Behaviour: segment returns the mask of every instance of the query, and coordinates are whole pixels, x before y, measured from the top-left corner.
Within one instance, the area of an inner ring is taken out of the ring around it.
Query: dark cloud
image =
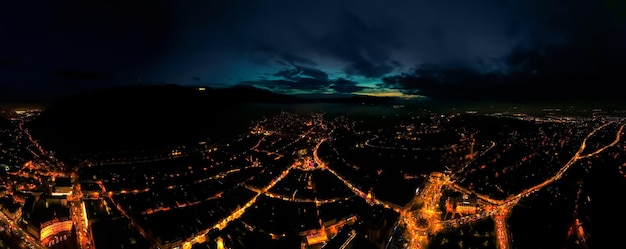
[[[23,59],[19,58],[0,58],[0,67],[10,67],[24,65],[25,63],[25,61]]]
[[[254,45],[249,54],[250,58],[254,63],[264,65],[269,65],[271,61],[283,66],[288,65],[297,65],[316,66],[316,63],[306,58],[289,52],[284,51],[267,44],[259,43]]]
[[[358,86],[356,82],[348,80],[341,78],[338,79],[333,81],[332,80],[332,85],[329,87],[339,93],[352,93],[360,91],[364,89],[366,89],[366,87]]]
[[[259,80],[245,82],[245,84],[268,89],[272,89],[286,93],[296,90],[301,90],[317,92],[326,90],[332,84],[328,79],[328,74],[320,70],[314,68],[299,66],[292,66],[294,67],[284,68],[273,74],[274,77],[282,78],[276,80],[268,79],[265,77]]]
[[[505,73],[483,73],[463,68],[449,68],[434,66],[425,66],[417,69],[410,73],[382,78],[384,87],[394,88],[408,94],[415,94],[424,95],[438,100],[453,101],[515,101],[519,102],[532,101],[584,100],[603,101],[623,101],[623,97],[616,89],[622,86],[626,79],[626,74],[617,70],[617,65],[606,72],[591,65],[585,64],[581,61],[566,62],[558,59],[558,55],[543,55],[534,53],[530,55],[514,55],[524,57],[518,70]]]
[[[268,89],[271,89],[283,92],[289,92],[295,90],[302,90],[311,91],[314,93],[323,93],[332,92],[340,94],[353,93],[364,89],[367,87],[358,86],[357,82],[341,78],[333,80],[329,79],[328,74],[318,69],[306,67],[296,66],[297,67],[282,69],[274,74],[275,77],[280,77],[283,79],[273,80],[264,79],[255,81],[248,81],[246,84]]]
[[[398,89],[407,94],[414,94],[426,96],[435,100],[456,101],[474,101],[478,100],[491,101],[518,101],[524,99],[532,99],[537,100],[540,95],[535,95],[529,90],[531,86],[525,82],[513,82],[507,75],[491,74],[479,74],[473,71],[462,69],[439,69],[435,72],[428,68],[428,73],[421,72],[418,70],[413,74],[407,74],[388,77],[382,79],[386,87]]]
[[[211,86],[227,86],[240,83],[255,84],[285,92],[290,90],[347,93],[363,90],[363,85],[370,87],[392,87],[407,93],[417,92],[446,99],[463,98],[507,99],[512,98],[550,98],[554,96],[583,97],[588,95],[616,97],[616,87],[626,82],[625,70],[621,69],[626,61],[626,7],[623,1],[553,0],[400,1],[391,2],[360,0],[330,1],[250,1],[230,0],[169,2],[165,1],[70,1],[37,3],[36,8],[24,1],[5,1],[0,3],[0,81],[14,89],[39,89],[44,94],[62,89],[134,83],[139,76],[147,82],[174,82],[193,85],[210,82]],[[81,69],[76,72],[62,72],[68,69]],[[362,79],[366,84],[355,84]],[[95,75],[88,72],[102,72]]]
[[[67,92],[65,86],[79,84],[87,86],[91,84],[82,81],[109,81],[102,84],[114,85],[134,83],[139,73],[154,64],[155,59],[161,56],[171,30],[167,1],[137,1],[133,2],[115,1],[82,1],[69,0],[63,1],[34,3],[21,1],[0,1],[0,38],[0,54],[11,63],[12,67],[0,67],[0,80],[14,85],[14,89],[29,89],[26,94],[55,94],[61,91]]]
[[[348,64],[343,69],[346,74],[351,75],[357,75],[371,78],[380,77],[393,71],[398,66],[399,62],[392,59],[391,54],[392,49],[400,47],[400,43],[397,41],[393,32],[393,23],[386,23],[379,25],[372,25],[365,22],[359,17],[350,11],[344,11],[337,22],[339,29],[329,33],[322,37],[317,45],[319,50],[328,56],[333,57]]]
[[[59,69],[54,72],[54,77],[58,79],[65,80],[91,81],[94,80],[105,80],[110,78],[110,73],[106,72],[95,71],[75,69]]]
[[[69,94],[81,92],[87,90],[101,89],[114,85],[110,82],[111,78],[111,73],[106,71],[89,70],[72,68],[66,68],[62,69],[58,69],[53,71],[51,76],[48,77],[52,79],[51,84],[41,86],[47,89],[47,91],[55,91]]]
[[[320,81],[324,81],[328,80],[328,74],[320,70],[313,68],[299,66],[295,66],[295,68],[291,69],[283,69],[273,75],[276,76],[283,77],[287,79],[296,81],[300,80],[304,78],[310,78],[315,79]]]
[[[507,100],[522,101],[545,100],[597,100],[624,101],[616,90],[626,82],[626,72],[620,68],[626,61],[626,48],[619,44],[626,44],[626,23],[607,2],[585,1],[521,1],[511,3],[519,18],[527,21],[523,24],[514,21],[509,28],[509,33],[519,32],[521,25],[532,31],[507,53],[498,59],[499,67],[505,70],[479,70],[475,67],[459,64],[448,63],[431,65],[423,64],[410,72],[383,78],[384,86],[395,88],[407,93],[418,93],[438,99],[451,100]],[[434,27],[430,32],[436,37],[445,37],[446,33]]]
[[[243,83],[257,87],[272,89],[279,91],[283,93],[287,93],[291,92],[295,90],[301,90],[312,91],[313,93],[317,93],[321,91],[326,90],[330,85],[330,81],[321,81],[316,79],[308,78],[301,78],[297,80],[286,80],[282,79],[274,80],[266,80],[248,81]]]

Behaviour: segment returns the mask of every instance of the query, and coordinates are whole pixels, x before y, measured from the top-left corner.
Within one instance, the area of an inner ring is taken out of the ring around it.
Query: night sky
[[[202,85],[217,88],[245,84],[281,93],[344,96],[353,94],[483,100],[596,99],[622,99],[620,90],[626,81],[626,1],[622,0],[489,0],[338,1],[334,0],[296,1],[290,0],[256,1],[213,0],[209,1],[125,1],[119,0],[51,1],[3,0],[0,5],[0,100],[43,99],[117,85],[172,83],[191,86]]]

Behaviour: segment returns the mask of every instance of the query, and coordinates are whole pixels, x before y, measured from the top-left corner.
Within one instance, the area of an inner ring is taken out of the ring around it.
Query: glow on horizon
[[[379,88],[375,89],[365,89],[361,91],[353,93],[355,95],[360,95],[376,97],[393,97],[409,99],[422,98],[427,98],[426,96],[422,95],[412,94],[408,94],[404,93],[398,89],[384,88]]]
[[[221,77],[203,77],[204,75],[199,76],[200,79],[207,79],[212,78],[211,83],[206,84],[202,84],[201,81],[195,82],[199,87],[207,86],[218,87],[228,87],[240,84],[244,84],[271,91],[276,93],[290,95],[333,96],[342,97],[351,96],[393,97],[406,99],[427,98],[426,96],[415,94],[407,94],[399,89],[383,87],[382,78],[403,73],[401,69],[397,69],[393,72],[377,78],[372,78],[356,75],[347,74],[337,69],[346,66],[339,62],[313,56],[317,61],[321,63],[307,67],[326,73],[329,77],[325,79],[315,79],[305,74],[296,76],[304,79],[309,78],[314,81],[319,80],[319,85],[302,85],[296,80],[283,77],[275,74],[281,70],[293,68],[289,66],[269,64],[256,64],[246,60],[230,61],[230,70],[222,71]],[[353,92],[346,91],[344,92],[338,91],[332,87],[339,79],[343,79],[353,82],[354,86],[357,91]],[[294,86],[283,82],[293,82]],[[300,82],[303,84],[312,84],[309,82]]]

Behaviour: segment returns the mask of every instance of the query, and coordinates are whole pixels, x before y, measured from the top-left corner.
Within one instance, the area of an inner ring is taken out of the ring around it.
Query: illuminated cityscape
[[[626,218],[620,211],[626,195],[626,99],[621,88],[626,80],[626,0],[589,1],[501,0],[413,0],[409,1],[335,0],[86,1],[82,0],[40,1],[0,1],[0,244],[0,249],[519,249],[572,249],[623,248]]]
[[[348,114],[280,111],[251,122],[247,131],[223,142],[204,141],[148,155],[144,152],[124,153],[115,158],[96,157],[90,154],[78,154],[66,162],[56,158],[55,152],[46,150],[30,133],[29,125],[43,110],[3,110],[3,195],[2,216],[3,242],[22,248],[252,248],[258,247],[301,248],[524,248],[530,242],[523,231],[530,227],[515,215],[544,210],[532,203],[539,201],[561,206],[569,204],[569,213],[563,217],[565,224],[546,221],[546,225],[562,227],[552,233],[564,236],[545,243],[573,248],[588,248],[593,239],[586,225],[592,221],[590,191],[583,182],[588,176],[592,166],[599,161],[622,172],[624,143],[621,137],[625,123],[620,111],[585,110],[559,114],[545,108],[535,113],[466,111],[453,110],[439,113],[424,108],[413,110],[389,107],[388,113],[353,118]],[[574,194],[573,202],[560,196]],[[385,124],[368,123],[383,119]],[[558,190],[573,183],[575,187]]]

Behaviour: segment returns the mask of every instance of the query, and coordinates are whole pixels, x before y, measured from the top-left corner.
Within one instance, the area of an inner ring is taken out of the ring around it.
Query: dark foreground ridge
[[[359,97],[324,99],[307,99],[275,93],[270,91],[249,86],[239,85],[228,88],[186,87],[175,85],[136,85],[107,89],[69,96],[51,103],[31,125],[33,135],[43,143],[59,153],[84,153],[98,151],[132,150],[170,147],[175,145],[195,143],[207,138],[217,140],[229,138],[246,131],[251,121],[261,118],[268,110],[260,110],[257,104],[270,104],[287,105],[323,102],[348,104],[353,103],[382,103],[391,101],[391,99],[369,97]]]
[[[190,88],[173,85],[153,86],[130,86],[103,90],[67,97],[50,104],[32,124],[33,135],[60,153],[69,152],[87,152],[103,150],[126,150],[155,148],[199,141],[203,138],[210,137],[217,139],[231,136],[246,128],[250,121],[243,120],[241,111],[243,104],[255,102],[268,102],[283,103],[298,102],[297,98],[276,94],[258,89],[240,87],[227,89],[214,89],[206,88],[201,91],[195,88]]]
[[[304,98],[276,93],[246,85],[237,85],[229,88],[187,87],[171,85],[139,85],[118,87],[69,96],[53,102],[29,125],[35,138],[51,149],[61,154],[74,153],[89,153],[99,151],[114,151],[156,149],[168,148],[184,144],[195,144],[205,139],[218,140],[228,139],[247,131],[252,121],[294,106],[325,103],[356,106],[372,106],[376,105],[386,107],[410,105],[429,106],[430,108],[463,111],[475,108],[492,108],[493,103],[475,102],[459,100],[420,100],[412,102],[395,98],[363,96],[355,96],[340,98]],[[583,105],[592,108],[611,108],[611,103],[579,100],[567,103],[558,101],[531,104],[539,109],[549,107],[566,109],[571,106]],[[524,106],[523,102],[509,104]]]

